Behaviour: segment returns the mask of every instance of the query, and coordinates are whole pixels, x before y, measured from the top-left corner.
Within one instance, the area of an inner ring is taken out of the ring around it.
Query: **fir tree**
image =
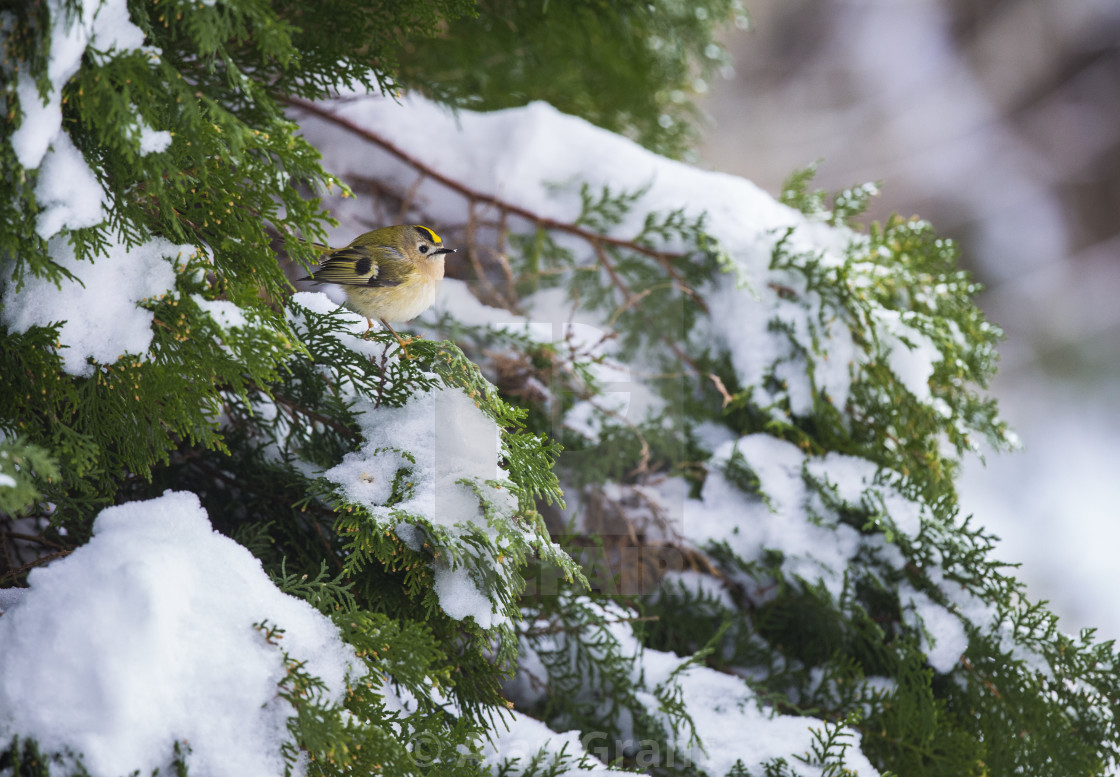
[[[1115,651],[1088,633],[1070,638],[991,553],[991,538],[957,507],[953,476],[981,439],[1008,448],[1012,439],[983,390],[994,369],[999,334],[970,301],[977,288],[956,266],[956,248],[921,220],[856,221],[874,186],[829,195],[809,190],[810,174],[793,175],[779,204],[742,182],[717,181],[540,104],[483,117],[466,111],[544,100],[666,153],[686,152],[690,112],[683,93],[722,60],[713,31],[741,11],[735,3],[519,3],[83,2],[54,0],[5,12],[3,73],[9,120],[0,131],[3,291],[0,509],[5,513],[6,587],[86,544],[103,507],[156,499],[167,489],[195,492],[215,527],[254,553],[277,585],[329,617],[361,663],[341,701],[284,646],[284,623],[256,622],[259,638],[288,668],[275,693],[291,712],[280,752],[287,772],[552,775],[631,769],[656,774],[1102,774],[1117,757]],[[462,251],[449,301],[404,352],[393,337],[313,294],[293,294],[277,253],[307,267],[337,223],[353,233],[390,223],[429,223]],[[0,710],[0,765],[16,774],[85,771],[81,753],[44,749],[21,734],[20,710]],[[193,754],[170,733],[161,766],[190,774]],[[421,98],[393,101],[405,89],[462,109],[457,118]],[[420,127],[452,150],[413,139]],[[554,155],[543,174],[538,142]]]

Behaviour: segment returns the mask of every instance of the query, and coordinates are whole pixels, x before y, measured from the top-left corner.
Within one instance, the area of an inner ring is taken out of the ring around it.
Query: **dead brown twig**
[[[489,194],[476,190],[457,180],[440,172],[382,136],[311,101],[289,96],[285,100],[291,106],[341,127],[363,139],[376,145],[416,169],[423,177],[427,177],[460,194],[472,202],[472,207],[479,204],[492,206],[504,215],[513,214],[534,223],[543,228],[572,234],[597,245],[603,244],[635,252],[657,260],[683,291],[703,307],[703,301],[685,282],[674,262],[686,258],[686,254],[659,250],[635,241],[612,237],[591,231],[578,225],[547,217]]]

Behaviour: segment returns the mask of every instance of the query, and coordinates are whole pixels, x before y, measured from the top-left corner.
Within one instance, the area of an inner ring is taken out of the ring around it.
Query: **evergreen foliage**
[[[670,0],[570,0],[563,2],[528,0],[481,0],[478,14],[451,20],[444,36],[410,41],[400,56],[400,80],[446,103],[481,111],[521,105],[541,99],[570,114],[583,116],[602,127],[631,136],[644,145],[672,157],[687,153],[699,117],[691,98],[707,89],[706,81],[730,63],[716,37],[717,25],[731,19],[744,28],[748,19],[740,0],[707,0],[685,3]],[[480,67],[479,52],[484,52],[485,65]]]
[[[276,692],[293,710],[283,754],[288,772],[548,776],[625,769],[684,776],[846,774],[863,758],[884,774],[1101,774],[1120,756],[1114,645],[1067,635],[992,554],[992,538],[959,511],[953,484],[961,459],[983,439],[1005,448],[1013,441],[983,390],[994,369],[999,334],[970,301],[978,287],[956,267],[956,248],[923,221],[894,218],[861,230],[855,223],[874,186],[829,195],[810,190],[811,170],[793,175],[781,198],[807,218],[762,240],[769,261],[757,268],[687,201],[665,208],[647,205],[652,186],[549,182],[577,208],[566,220],[489,196],[482,215],[467,184],[452,181],[467,204],[441,212],[388,177],[361,192],[361,212],[393,212],[452,231],[485,300],[529,317],[541,299],[563,299],[600,328],[597,343],[565,333],[549,339],[447,315],[406,346],[351,314],[292,293],[275,248],[308,265],[331,217],[321,198],[338,189],[353,202],[344,169],[331,172],[285,107],[347,91],[420,90],[458,108],[506,107],[541,98],[667,154],[684,153],[694,115],[685,95],[722,62],[716,23],[743,13],[736,2],[396,2],[121,2],[144,45],[110,45],[94,30],[71,74],[52,72],[59,24],[90,25],[96,4],[57,0],[5,10],[3,80],[9,119],[0,130],[0,259],[5,287],[0,335],[0,508],[8,550],[3,585],[24,585],[28,571],[85,543],[101,508],[175,489],[196,492],[216,528],[252,550],[279,587],[329,616],[365,667],[338,704],[295,657]],[[148,250],[172,282],[137,302],[150,316],[150,343],[116,358],[69,358],[71,320],[17,327],[20,300],[43,279],[65,289],[97,265],[131,261]],[[47,165],[20,155],[18,132],[55,98],[63,128],[52,154],[71,141],[105,199],[95,218],[56,213]],[[494,432],[493,478],[466,467],[407,424],[422,413]],[[806,748],[747,762],[709,724],[713,704],[732,726],[801,725]],[[17,775],[85,771],[80,761],[18,738],[0,745],[0,768]],[[582,738],[522,754],[502,752],[502,733],[529,716]],[[635,364],[645,409],[628,413],[610,401],[610,365]],[[779,514],[790,531],[826,538],[815,547],[744,539]],[[758,357],[744,354],[743,332],[725,326],[745,304],[763,311]],[[699,532],[695,520],[730,506],[738,525]],[[448,590],[477,593],[487,605],[456,612]],[[282,650],[283,624],[259,622],[261,640]],[[166,762],[186,773],[190,755],[176,746]],[[936,651],[958,634],[964,650],[948,659]],[[851,552],[825,557],[818,548],[828,542]]]

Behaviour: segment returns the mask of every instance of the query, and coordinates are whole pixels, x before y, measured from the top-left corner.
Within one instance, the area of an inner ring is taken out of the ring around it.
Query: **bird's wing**
[[[409,264],[400,254],[398,250],[390,246],[350,246],[332,251],[312,275],[302,279],[343,285],[385,287],[400,285],[406,276]]]

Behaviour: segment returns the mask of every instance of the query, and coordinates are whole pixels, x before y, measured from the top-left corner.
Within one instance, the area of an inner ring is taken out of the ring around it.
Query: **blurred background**
[[[884,185],[867,218],[880,220],[892,212],[923,217],[961,245],[963,266],[987,287],[978,303],[1005,332],[1000,370],[992,389],[1025,449],[969,462],[961,482],[962,509],[1001,538],[996,557],[1022,564],[1019,575],[1035,598],[1049,599],[1065,633],[1093,626],[1103,638],[1120,638],[1120,396],[1120,0],[748,0],[752,28],[725,36],[735,65],[708,86],[702,106],[712,118],[701,149],[701,165],[748,177],[775,195],[789,172],[820,160],[814,188],[835,190],[872,180]]]

